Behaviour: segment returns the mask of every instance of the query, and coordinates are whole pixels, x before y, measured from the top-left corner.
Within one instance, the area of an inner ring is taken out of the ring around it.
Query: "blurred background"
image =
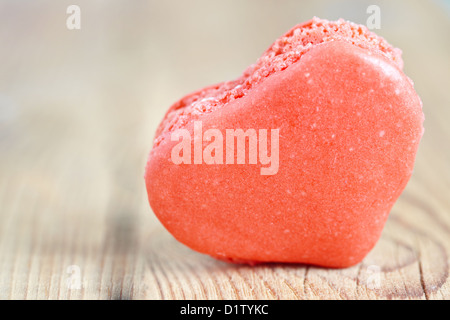
[[[277,1],[273,0],[223,1],[198,0],[182,1],[127,1],[123,0],[29,1],[0,0],[0,299],[92,298],[189,298],[240,297],[213,287],[218,280],[208,277],[219,269],[227,274],[251,272],[270,272],[274,270],[228,270],[226,265],[190,251],[174,241],[164,230],[152,213],[147,201],[143,176],[146,159],[157,126],[170,105],[184,95],[203,86],[236,78],[248,65],[252,64],[275,39],[297,24],[316,16],[331,20],[342,18],[364,25],[369,17],[368,5],[380,6],[381,28],[375,32],[403,51],[404,71],[413,80],[424,105],[426,131],[419,151],[414,175],[393,213],[394,217],[413,217],[424,233],[450,225],[450,147],[450,36],[450,3],[444,0],[380,1]],[[66,22],[70,15],[65,11],[72,3],[80,7],[80,29],[68,30]],[[449,249],[449,229],[444,229],[436,240],[445,254]],[[399,254],[416,256],[424,244],[412,236],[409,246],[418,250]],[[444,265],[440,270],[448,275],[448,260],[446,255],[433,259]],[[283,269],[288,278],[300,281],[299,270]],[[78,275],[82,285],[80,290],[69,290],[67,281],[77,280]],[[276,279],[271,279],[277,298],[284,298],[282,288],[278,292]],[[426,227],[428,210],[439,219]],[[255,280],[253,297],[257,297],[259,282]],[[197,285],[207,287],[203,295],[198,293]],[[187,259],[196,263],[186,267]],[[72,265],[79,267],[74,275]],[[168,256],[158,256],[162,250]],[[204,278],[197,275],[204,271]]]

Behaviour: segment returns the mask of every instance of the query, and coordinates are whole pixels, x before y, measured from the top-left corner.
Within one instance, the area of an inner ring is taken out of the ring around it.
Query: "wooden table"
[[[107,1],[74,1],[81,7],[81,30],[68,30],[66,8],[73,2],[57,1],[20,2],[11,0],[0,3],[0,299],[368,299],[450,299],[449,265],[450,245],[450,36],[450,15],[438,1],[348,1],[343,4],[326,1],[310,3],[261,1],[227,1],[223,3],[208,1]],[[351,268],[335,270],[299,265],[271,264],[252,267],[224,263],[192,251],[174,240],[153,215],[146,199],[143,172],[155,129],[169,105],[184,94],[201,86],[237,77],[272,41],[291,27],[314,16],[331,19],[341,17],[365,24],[367,5],[375,3],[381,7],[381,29],[376,31],[404,51],[405,71],[415,82],[416,89],[423,99],[426,131],[420,147],[413,177],[392,211],[379,243],[361,264]]]

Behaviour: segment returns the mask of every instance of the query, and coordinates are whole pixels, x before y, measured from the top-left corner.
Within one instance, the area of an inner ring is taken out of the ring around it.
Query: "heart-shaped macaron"
[[[145,179],[150,204],[158,219],[176,239],[193,249],[220,259],[236,262],[282,262],[303,263],[331,267],[347,267],[360,262],[374,246],[379,238],[391,208],[405,187],[412,173],[415,157],[423,131],[422,105],[410,79],[402,71],[401,53],[365,27],[341,20],[333,22],[316,18],[295,27],[276,41],[255,64],[249,67],[240,78],[199,90],[179,100],[168,111],[157,132],[146,168]]]

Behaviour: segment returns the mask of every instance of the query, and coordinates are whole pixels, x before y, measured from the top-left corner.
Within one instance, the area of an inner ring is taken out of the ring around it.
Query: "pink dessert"
[[[360,262],[373,247],[379,238],[391,208],[405,187],[411,175],[417,150],[423,131],[422,105],[411,81],[402,71],[401,51],[390,46],[386,41],[363,26],[341,20],[333,22],[316,18],[297,26],[281,37],[251,66],[237,79],[201,89],[181,99],[170,108],[158,129],[146,168],[145,179],[150,204],[158,219],[176,239],[193,249],[220,259],[237,262],[284,262],[303,263],[332,267],[347,267]],[[239,162],[239,141],[235,149],[227,148],[226,129],[254,130],[259,141],[253,145],[251,135],[241,147],[247,152],[245,159]],[[180,130],[190,134],[190,154],[184,148],[179,161],[174,161],[174,152],[180,145]],[[267,156],[271,153],[271,164],[261,154],[261,134],[267,132]],[[279,140],[273,141],[276,129]],[[217,134],[211,139],[207,132]],[[275,150],[277,164],[273,166]],[[218,139],[221,131],[224,140]]]

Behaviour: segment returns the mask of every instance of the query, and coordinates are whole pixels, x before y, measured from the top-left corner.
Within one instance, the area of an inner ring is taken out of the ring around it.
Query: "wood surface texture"
[[[0,299],[449,299],[450,211],[450,12],[438,1],[304,1],[120,1],[8,1],[0,2]],[[268,264],[253,266],[229,264],[192,251],[176,241],[159,223],[148,205],[143,177],[144,167],[156,127],[167,109],[178,98],[202,86],[235,78],[279,36],[296,24],[315,16],[328,19],[344,18],[365,24],[369,4],[378,4],[381,9],[381,29],[375,31],[403,51],[406,74],[413,79],[424,104],[425,134],[420,147],[413,176],[391,213],[380,240],[363,262],[354,267],[338,270],[293,264]],[[81,9],[81,30],[67,30],[66,7],[77,3]]]

